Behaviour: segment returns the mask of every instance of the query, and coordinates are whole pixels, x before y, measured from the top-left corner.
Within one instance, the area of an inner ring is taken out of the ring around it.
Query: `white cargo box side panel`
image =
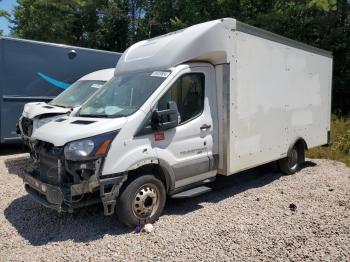
[[[299,136],[305,140],[309,148],[322,145],[327,143],[327,132],[330,128],[330,102],[332,58],[312,52],[250,34],[236,31],[235,35],[236,43],[236,59],[231,62],[230,108],[229,157],[228,169],[230,174],[265,163],[285,157],[289,147]]]

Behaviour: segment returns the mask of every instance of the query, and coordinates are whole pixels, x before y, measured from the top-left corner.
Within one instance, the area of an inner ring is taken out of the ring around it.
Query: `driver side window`
[[[168,109],[167,105],[170,100],[176,102],[181,119],[180,124],[192,119],[201,114],[204,108],[204,89],[205,77],[203,73],[190,73],[182,76],[178,79],[176,81],[158,102],[158,109],[159,111]]]

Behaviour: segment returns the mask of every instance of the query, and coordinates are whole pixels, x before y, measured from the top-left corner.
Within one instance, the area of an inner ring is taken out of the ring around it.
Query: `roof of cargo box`
[[[270,32],[246,24],[238,21],[232,18],[224,18],[217,20],[211,21],[199,24],[177,31],[164,35],[136,43],[127,49],[119,60],[117,64],[115,73],[117,74],[135,71],[142,71],[147,70],[151,71],[159,69],[167,69],[185,62],[194,61],[206,61],[213,64],[229,63],[230,51],[234,48],[228,48],[231,43],[230,38],[236,30],[263,38],[289,46],[305,50],[314,53],[330,57],[332,57],[332,53],[321,49],[316,48]]]
[[[224,63],[227,62],[227,57],[226,50],[230,49],[226,46],[229,42],[224,40],[229,37],[228,31],[235,29],[235,19],[227,18],[198,24],[187,28],[154,38],[139,42],[133,45],[124,52],[116,67],[116,73],[121,73],[149,69],[150,71],[158,69],[166,69],[188,61],[207,61],[214,64]]]

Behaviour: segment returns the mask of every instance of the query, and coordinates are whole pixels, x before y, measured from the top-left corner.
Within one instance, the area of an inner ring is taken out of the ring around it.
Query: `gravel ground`
[[[27,154],[0,156],[0,261],[111,261],[196,261],[201,260],[210,261],[287,261],[350,261],[350,169],[341,163],[325,160],[308,160],[301,172],[291,176],[282,176],[272,168],[265,167],[219,180],[214,184],[215,190],[211,193],[187,200],[168,200],[164,214],[154,226],[155,230],[151,233],[136,234],[124,227],[117,221],[115,216],[104,218],[102,206],[84,208],[73,214],[60,215],[33,202],[25,192],[21,179],[17,176],[29,163]],[[297,208],[294,212],[288,207],[292,202]]]

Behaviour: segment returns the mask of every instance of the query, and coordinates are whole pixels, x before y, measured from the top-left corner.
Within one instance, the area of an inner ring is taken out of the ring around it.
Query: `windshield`
[[[113,78],[98,92],[82,106],[78,115],[88,117],[108,117],[113,118],[127,116],[131,115],[140,108],[143,104],[151,95],[163,82],[170,73],[171,72],[142,72],[124,75],[119,75]]]
[[[94,93],[101,87],[105,84],[105,81],[97,80],[79,80],[72,84],[69,88],[64,91],[49,103],[49,104],[58,106],[67,107],[71,107],[71,108],[79,106],[83,103]]]

